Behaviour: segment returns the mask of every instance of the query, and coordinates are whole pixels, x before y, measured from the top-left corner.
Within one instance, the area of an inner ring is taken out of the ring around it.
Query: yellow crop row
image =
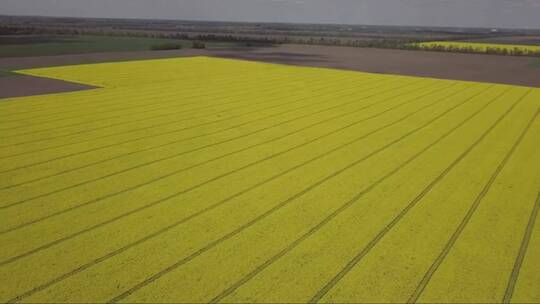
[[[452,50],[472,52],[483,53],[503,53],[520,55],[518,54],[540,54],[540,46],[534,45],[524,45],[502,44],[472,42],[447,41],[433,41],[429,42],[425,42],[416,44],[423,49],[429,50],[433,49],[438,50]]]
[[[78,92],[10,99],[0,103],[0,277],[0,301],[18,302],[310,302],[540,302],[540,221],[536,220],[540,202],[540,89],[512,86],[308,68],[201,57],[58,67],[23,71],[22,73],[92,84],[101,88]]]

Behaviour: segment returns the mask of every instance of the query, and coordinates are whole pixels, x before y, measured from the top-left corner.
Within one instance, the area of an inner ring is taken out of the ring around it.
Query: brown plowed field
[[[23,75],[12,75],[14,76],[2,77],[0,79],[0,102],[5,98],[28,96],[55,93],[84,90],[93,88],[91,86],[58,80],[38,77]]]

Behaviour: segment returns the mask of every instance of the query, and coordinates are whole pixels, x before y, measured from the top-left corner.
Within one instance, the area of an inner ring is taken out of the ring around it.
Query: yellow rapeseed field
[[[504,44],[486,43],[463,41],[464,42],[456,41],[432,41],[430,42],[416,43],[420,48],[427,49],[435,49],[458,50],[481,53],[498,52],[498,53],[505,52],[509,54],[529,54],[540,55],[540,45],[526,45]]]
[[[57,67],[22,71],[28,74],[100,86],[93,90],[0,100],[0,302],[287,302],[540,302],[540,222],[537,218],[540,205],[540,89],[524,87],[364,73],[200,57]]]

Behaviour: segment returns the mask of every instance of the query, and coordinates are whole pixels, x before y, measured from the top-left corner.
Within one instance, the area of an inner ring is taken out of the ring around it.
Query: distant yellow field
[[[436,48],[470,50],[468,51],[483,53],[491,51],[499,51],[503,50],[509,53],[520,53],[529,54],[540,53],[540,46],[534,45],[522,45],[502,44],[482,43],[472,42],[436,41],[419,43],[418,44],[421,48],[430,49]]]
[[[363,73],[201,57],[71,66],[20,71],[27,74],[68,80],[103,87],[95,90],[0,100],[0,302],[189,302],[449,302],[540,302],[540,222],[537,217],[540,206],[540,89],[512,86]]]

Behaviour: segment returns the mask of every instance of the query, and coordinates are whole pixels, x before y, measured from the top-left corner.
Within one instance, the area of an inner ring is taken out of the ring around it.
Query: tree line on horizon
[[[488,47],[482,50],[469,46],[456,46],[440,45],[422,46],[418,44],[426,40],[405,38],[401,39],[395,38],[350,39],[331,37],[274,36],[269,36],[243,35],[227,33],[222,34],[206,33],[190,33],[163,31],[128,30],[100,29],[91,29],[56,27],[39,27],[4,25],[0,25],[0,35],[109,35],[135,37],[160,38],[187,40],[192,40],[198,42],[193,46],[197,48],[203,48],[204,41],[229,42],[234,42],[241,43],[246,46],[274,45],[283,44],[295,44],[318,45],[395,49],[408,50],[420,50],[441,52],[487,54],[510,56],[529,56],[540,57],[540,51],[536,51],[517,48],[506,48]]]

